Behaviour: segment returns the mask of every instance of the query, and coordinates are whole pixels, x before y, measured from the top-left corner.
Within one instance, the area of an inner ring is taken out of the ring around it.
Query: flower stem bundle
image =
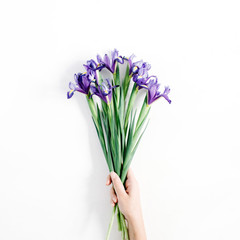
[[[105,54],[103,58],[97,54],[97,61],[90,59],[84,66],[87,72],[75,74],[75,83],[70,82],[69,86],[70,90],[67,94],[68,98],[72,97],[76,91],[85,94],[100,143],[108,166],[109,172],[113,171],[117,173],[124,185],[128,170],[133,158],[147,125],[147,119],[152,103],[156,100],[162,97],[171,103],[171,101],[168,96],[170,88],[165,86],[165,90],[161,93],[159,89],[160,87],[156,76],[149,76],[149,71],[151,67],[148,63],[142,61],[133,62],[134,54],[128,58],[120,56],[116,49],[109,55]],[[118,224],[118,228],[122,233],[122,239],[128,240],[129,239],[126,221],[117,204],[113,208],[112,215],[108,230],[106,239],[110,239],[110,234],[115,214],[117,215]],[[141,108],[137,112],[135,104],[137,103],[136,98],[140,90],[144,92],[145,96],[141,104]],[[121,78],[120,69],[120,65],[125,66],[125,74]],[[106,78],[103,73],[107,69],[111,74],[111,78]]]

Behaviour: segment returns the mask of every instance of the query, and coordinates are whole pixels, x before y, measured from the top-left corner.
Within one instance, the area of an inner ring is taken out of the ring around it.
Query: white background
[[[193,1],[73,1],[38,1],[2,1],[0,11],[1,36],[0,53],[1,104],[0,119],[0,240],[31,240],[104,239],[110,218],[111,208],[109,201],[109,189],[104,185],[108,171],[95,131],[84,96],[76,93],[71,100],[65,99],[69,81],[73,80],[73,74],[84,70],[81,64],[98,54],[103,54],[117,48],[121,55],[130,56],[133,52],[137,56],[136,61],[142,59],[152,64],[151,74],[158,76],[160,82],[171,87],[171,106],[161,98],[153,105],[150,115],[150,123],[133,161],[132,167],[140,184],[142,204],[148,239],[171,240],[229,239],[233,240],[240,239],[240,151],[240,112],[240,7],[237,1],[215,1],[211,0]],[[121,239],[115,224],[111,239]]]

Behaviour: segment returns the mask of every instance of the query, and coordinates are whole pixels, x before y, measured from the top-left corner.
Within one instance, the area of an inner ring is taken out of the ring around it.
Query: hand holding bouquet
[[[165,86],[165,90],[161,93],[159,89],[160,87],[156,76],[149,76],[149,71],[151,67],[148,63],[141,61],[133,62],[134,54],[128,58],[120,56],[115,48],[109,57],[106,53],[103,58],[97,54],[97,62],[91,58],[84,66],[87,72],[75,74],[75,83],[70,82],[69,86],[70,90],[67,94],[68,98],[72,97],[76,91],[85,94],[92,116],[92,117],[105,158],[110,172],[115,171],[125,184],[127,172],[145,129],[147,125],[146,120],[153,102],[162,97],[171,103],[171,101],[168,96],[170,88]],[[114,206],[106,240],[109,238],[115,214],[117,211],[118,228],[122,233],[122,239],[129,239],[128,232],[125,219],[123,215],[120,211],[117,204]],[[139,112],[135,107],[136,99],[137,95],[140,90],[145,92],[145,97]],[[124,76],[122,79],[120,72],[120,64],[126,67]],[[106,69],[111,73],[111,77],[106,78],[104,72]],[[98,98],[94,98],[95,94]]]

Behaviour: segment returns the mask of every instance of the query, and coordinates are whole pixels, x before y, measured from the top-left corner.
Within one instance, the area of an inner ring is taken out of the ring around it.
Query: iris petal
[[[75,90],[75,86],[71,81],[69,84],[69,88],[72,90]]]
[[[74,90],[71,90],[67,92],[67,97],[68,99],[72,97],[74,94]]]

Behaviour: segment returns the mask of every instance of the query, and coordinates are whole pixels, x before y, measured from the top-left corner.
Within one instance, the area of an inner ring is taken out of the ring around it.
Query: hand
[[[125,184],[125,189],[118,175],[114,172],[112,172],[108,175],[106,185],[114,184],[110,191],[111,201],[113,207],[117,202],[121,212],[122,212],[125,217],[128,223],[129,227],[129,234],[131,240],[146,240],[146,235],[144,225],[141,208],[139,188],[138,183],[131,169],[129,169],[127,174],[127,178]]]
[[[139,188],[137,181],[131,169],[129,169],[127,175],[127,177],[125,185],[126,189],[124,187],[118,175],[114,172],[112,172],[108,175],[106,185],[110,185],[112,181],[113,183],[114,188],[112,187],[110,191],[110,194],[112,206],[115,206],[116,203],[118,203],[120,210],[124,215],[127,220],[138,218],[141,212],[141,210]]]

